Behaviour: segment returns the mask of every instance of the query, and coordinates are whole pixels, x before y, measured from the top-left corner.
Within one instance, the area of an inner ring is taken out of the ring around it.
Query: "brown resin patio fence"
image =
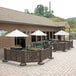
[[[59,42],[55,42],[53,45],[53,50],[55,51],[59,50],[64,51],[67,49],[70,50],[68,49],[73,48],[73,41],[72,40],[70,41]]]
[[[41,62],[47,58],[52,59],[52,47],[50,47],[43,50],[35,51],[27,51],[17,50],[13,50],[5,48],[4,49],[4,58],[3,62],[7,62],[8,60],[20,62],[22,63],[19,65],[23,66],[26,65],[27,62],[38,62],[39,65],[44,64]]]

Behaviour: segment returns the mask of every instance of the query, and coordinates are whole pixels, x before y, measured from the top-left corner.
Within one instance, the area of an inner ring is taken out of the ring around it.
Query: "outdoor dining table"
[[[15,50],[22,50],[22,47],[20,46],[11,46],[10,49]]]
[[[34,51],[42,50],[39,48],[29,48],[29,50]]]

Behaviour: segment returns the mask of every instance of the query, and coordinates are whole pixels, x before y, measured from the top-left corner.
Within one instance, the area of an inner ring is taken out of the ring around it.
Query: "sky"
[[[54,12],[54,15],[59,17],[63,18],[67,19],[65,18],[76,17],[76,0],[0,0],[0,7],[3,7],[12,9],[24,12],[24,9],[28,9],[30,13],[31,12],[34,12],[34,10],[37,6],[37,5],[41,4],[45,6],[49,7],[49,1],[51,1],[51,8]]]

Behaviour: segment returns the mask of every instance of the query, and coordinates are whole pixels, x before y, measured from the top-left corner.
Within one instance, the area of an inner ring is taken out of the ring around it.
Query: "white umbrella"
[[[53,35],[68,35],[70,34],[62,30],[61,30],[57,32]]]
[[[37,36],[44,36],[48,35],[39,30],[38,30],[34,32],[30,35]]]
[[[11,32],[4,36],[9,37],[28,37],[28,35],[16,29],[17,30],[15,30]],[[17,40],[16,41],[17,43]]]
[[[64,36],[64,42],[65,40],[65,35],[69,35],[70,34],[62,30],[59,31],[53,35],[59,35]],[[64,51],[65,49],[65,42],[64,44]]]
[[[0,30],[0,36],[5,35],[7,32],[8,31]]]
[[[16,30],[13,31],[7,34],[6,37],[28,37],[28,35],[16,29]]]
[[[46,36],[48,35],[39,30],[38,30],[34,32],[30,35],[37,36]],[[36,39],[36,41],[37,41],[37,40]]]
[[[61,30],[57,32],[53,35],[59,35],[64,36],[64,41],[65,39],[65,35],[69,35],[70,34],[62,30]]]

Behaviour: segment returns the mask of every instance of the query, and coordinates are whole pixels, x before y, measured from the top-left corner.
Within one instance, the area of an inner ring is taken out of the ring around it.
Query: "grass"
[[[76,28],[72,28],[71,27],[70,32],[76,32]],[[69,32],[69,29],[65,29],[66,32]]]

